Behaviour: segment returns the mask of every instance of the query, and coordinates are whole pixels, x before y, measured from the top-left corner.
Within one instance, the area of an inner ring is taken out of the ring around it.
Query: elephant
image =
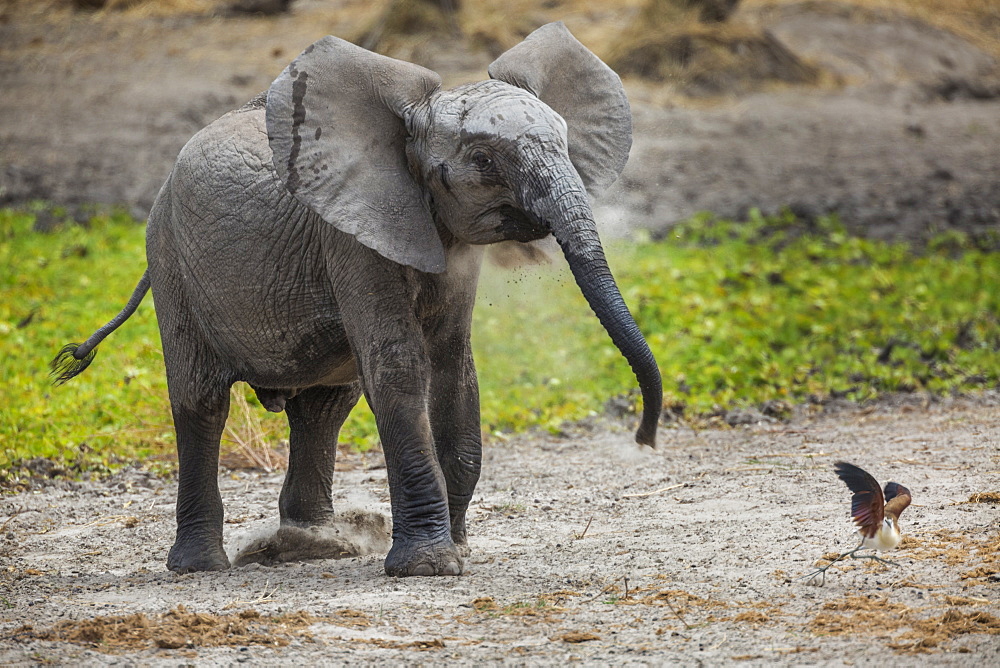
[[[438,74],[328,36],[307,47],[262,94],[203,128],[184,146],[151,209],[147,227],[147,267],[125,309],[82,344],[65,346],[52,364],[57,384],[77,375],[92,361],[98,344],[130,316],[151,287],[155,302],[178,452],[176,535],[166,565],[178,573],[230,568],[223,546],[223,505],[218,484],[220,440],[229,410],[230,387],[239,380],[251,385],[266,410],[286,412],[290,430],[288,468],[278,499],[281,526],[315,527],[331,521],[334,462],[339,429],[363,392],[374,415],[386,462],[392,521],[391,546],[383,565],[388,576],[461,575],[469,553],[465,515],[480,475],[482,444],[477,376],[470,343],[472,310],[485,246],[501,242],[530,243],[553,235],[582,293],[637,377],[644,405],[635,440],[653,446],[663,400],[659,369],[608,268],[589,198],[613,182],[626,163],[631,143],[631,112],[619,77],[558,22],[538,29],[489,65],[489,79],[442,90]]]

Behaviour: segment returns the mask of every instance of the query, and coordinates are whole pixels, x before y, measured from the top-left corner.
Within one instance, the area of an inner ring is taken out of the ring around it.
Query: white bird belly
[[[873,538],[862,536],[862,547],[884,551],[894,550],[901,541],[901,534],[893,525],[891,520],[886,519]]]

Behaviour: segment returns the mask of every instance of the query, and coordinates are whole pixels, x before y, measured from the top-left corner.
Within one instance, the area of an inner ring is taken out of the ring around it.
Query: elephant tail
[[[82,344],[69,344],[63,347],[50,364],[50,374],[53,378],[53,384],[60,385],[83,372],[91,363],[96,355],[96,347],[110,334],[125,322],[136,310],[148,291],[150,286],[148,269],[142,276],[125,307],[110,321],[104,325],[93,334]]]

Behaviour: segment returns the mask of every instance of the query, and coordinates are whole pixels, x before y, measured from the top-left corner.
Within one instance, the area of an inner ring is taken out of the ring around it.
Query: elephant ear
[[[445,270],[444,250],[421,190],[407,169],[405,120],[413,108],[441,85],[438,74],[418,66],[379,55],[329,35],[311,45],[283,71],[267,91],[266,124],[275,170],[289,192],[326,221],[391,260],[430,273]]]
[[[488,68],[490,77],[520,87],[534,94],[564,118],[568,127],[569,156],[591,195],[599,194],[616,180],[627,162],[632,139],[632,124],[630,108],[619,76],[572,35],[561,21],[545,25],[531,33],[525,40],[496,59]]]

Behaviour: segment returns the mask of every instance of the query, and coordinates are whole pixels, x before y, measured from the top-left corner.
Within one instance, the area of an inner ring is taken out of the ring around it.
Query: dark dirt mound
[[[628,29],[624,31],[609,53],[608,64],[623,76],[632,76],[671,86],[681,94],[696,97],[744,94],[761,88],[769,83],[810,84],[817,80],[819,71],[801,60],[767,30],[730,18],[739,5],[738,0],[648,0]]]
[[[632,75],[662,83],[670,82],[681,93],[694,97],[743,94],[756,90],[769,83],[806,84],[816,82],[819,70],[799,59],[769,32],[731,28],[727,30],[692,30],[670,33],[657,33],[635,40],[609,63],[622,76]]]

